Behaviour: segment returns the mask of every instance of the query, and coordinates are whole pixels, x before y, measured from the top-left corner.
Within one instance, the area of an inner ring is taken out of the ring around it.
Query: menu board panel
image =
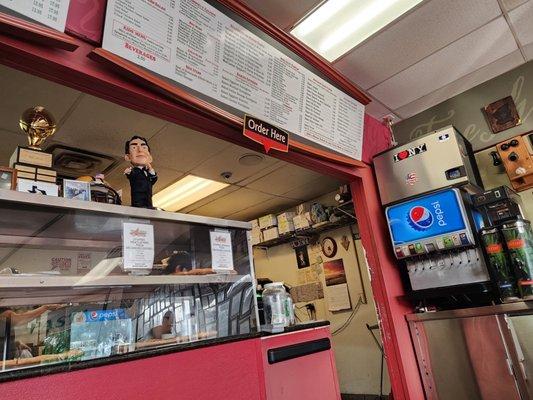
[[[364,106],[274,47],[211,5],[202,0],[109,0],[104,33],[103,48],[113,53],[244,113],[253,115],[298,136],[354,159],[361,159],[364,113]]]
[[[70,0],[0,0],[0,5],[16,12],[20,14],[64,33]]]

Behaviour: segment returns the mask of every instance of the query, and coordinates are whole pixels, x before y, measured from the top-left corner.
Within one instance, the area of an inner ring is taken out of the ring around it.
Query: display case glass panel
[[[250,255],[248,223],[142,209],[0,190],[0,363],[2,371],[39,366],[44,364],[81,362],[167,346],[178,346],[182,343],[257,332],[255,296]]]

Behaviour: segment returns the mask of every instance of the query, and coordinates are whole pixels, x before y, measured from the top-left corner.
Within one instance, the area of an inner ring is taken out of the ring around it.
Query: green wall
[[[394,125],[393,130],[397,141],[401,144],[408,142],[424,134],[448,125],[454,125],[472,144],[475,151],[489,147],[508,138],[533,130],[533,60],[506,73],[462,93],[431,108]],[[510,95],[514,98],[522,124],[513,128],[501,132],[497,134],[493,134],[485,118],[482,107]]]

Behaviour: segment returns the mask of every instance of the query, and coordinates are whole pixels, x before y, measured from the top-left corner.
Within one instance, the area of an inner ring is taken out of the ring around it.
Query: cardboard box
[[[295,227],[293,221],[279,221],[278,219],[278,231],[280,235],[288,234],[293,232],[295,231]]]
[[[251,221],[250,222],[252,226],[252,228],[259,228],[259,220],[257,219],[255,219]]]
[[[296,214],[299,215],[303,215],[310,212],[311,211],[311,207],[310,203],[303,203],[296,206]]]
[[[264,241],[262,231],[258,230],[258,232],[256,233],[252,232],[251,237],[251,241],[252,245],[256,245],[259,244]]]
[[[271,228],[269,227],[277,226],[277,217],[273,214],[269,214],[259,218],[259,227],[262,229]]]
[[[294,218],[295,214],[294,212],[285,212],[283,213],[278,215],[277,217],[278,223],[278,227],[281,222],[292,222],[293,218]]]
[[[276,227],[272,227],[270,228],[262,231],[264,241],[266,241],[278,238],[279,236],[278,228]]]
[[[310,228],[312,224],[311,223],[310,213],[308,212],[305,213],[301,215],[296,215],[293,220],[295,230],[301,230]]]

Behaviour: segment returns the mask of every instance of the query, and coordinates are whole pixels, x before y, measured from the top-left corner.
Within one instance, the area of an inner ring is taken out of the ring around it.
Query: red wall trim
[[[58,48],[69,51],[74,51],[78,46],[76,41],[64,33],[30,22],[21,19],[4,13],[0,13],[0,32],[4,33],[47,46]]]

